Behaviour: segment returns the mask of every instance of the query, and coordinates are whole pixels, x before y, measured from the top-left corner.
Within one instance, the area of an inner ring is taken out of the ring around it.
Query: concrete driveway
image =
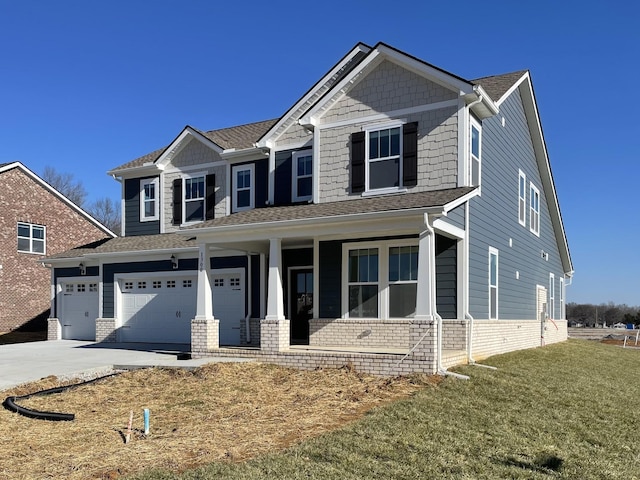
[[[0,391],[24,383],[37,380],[52,375],[65,378],[77,376],[83,373],[99,373],[114,368],[164,366],[189,368],[212,362],[229,362],[248,361],[247,359],[231,358],[214,358],[178,360],[178,354],[188,350],[189,345],[172,345],[121,343],[108,344],[83,341],[59,340],[4,345],[0,345]]]

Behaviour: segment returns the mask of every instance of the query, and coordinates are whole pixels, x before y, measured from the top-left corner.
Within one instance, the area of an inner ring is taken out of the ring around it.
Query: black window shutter
[[[173,209],[173,225],[180,225],[182,222],[182,179],[175,179],[173,182],[173,199],[172,203]]]
[[[365,191],[365,132],[354,132],[351,137],[351,193],[359,193]]]
[[[412,123],[408,123],[403,126],[403,186],[408,187],[417,185],[417,168],[418,126],[417,121]]]
[[[214,213],[215,209],[215,174],[210,174],[206,176],[206,184],[205,205],[206,207],[205,220],[210,220],[214,219],[215,215]]]

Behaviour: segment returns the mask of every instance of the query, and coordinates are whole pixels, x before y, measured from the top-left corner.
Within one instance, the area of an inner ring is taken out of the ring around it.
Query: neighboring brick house
[[[304,368],[350,363],[364,371],[386,374],[444,371],[449,366],[516,349],[529,348],[566,339],[565,285],[573,270],[530,77],[527,70],[468,81],[384,44],[356,45],[278,119],[207,132],[186,126],[169,145],[109,171],[122,185],[123,237],[49,258],[57,300],[50,324],[50,338],[68,337],[60,325],[76,325],[72,331],[104,341],[177,343],[197,355],[245,355]],[[78,282],[94,284],[94,295],[75,301],[70,293]],[[85,318],[74,313],[91,307],[95,314]],[[86,278],[81,278],[76,265],[87,265]]]
[[[13,330],[30,322],[42,321],[42,328],[46,328],[46,320],[51,303],[50,271],[43,266],[42,259],[48,255],[54,255],[76,246],[108,237],[113,238],[114,234],[85,212],[67,199],[19,162],[0,164],[0,332]]]

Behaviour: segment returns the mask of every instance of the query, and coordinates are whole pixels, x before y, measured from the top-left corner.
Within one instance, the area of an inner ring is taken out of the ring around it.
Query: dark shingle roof
[[[364,198],[316,204],[312,204],[259,208],[208,221],[195,225],[193,229],[212,227],[234,226],[272,222],[325,218],[338,216],[363,214],[443,206],[463,196],[472,191],[474,187],[462,187],[442,190]]]
[[[488,93],[492,100],[497,101],[527,72],[527,70],[522,70],[505,74],[479,78],[471,81],[471,83],[479,85]]]
[[[203,131],[193,128],[223,149],[243,149],[252,147],[277,121],[277,119],[272,119],[238,126],[208,131]],[[156,161],[166,149],[166,146],[119,166],[112,170],[113,172],[142,166],[147,163],[152,163]]]

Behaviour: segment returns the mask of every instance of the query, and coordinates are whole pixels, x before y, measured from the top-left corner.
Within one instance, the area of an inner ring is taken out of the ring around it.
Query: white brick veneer
[[[286,319],[262,319],[260,326],[260,343],[261,349],[268,352],[277,351],[277,352],[287,350],[290,344],[290,320]]]
[[[313,346],[342,346],[374,348],[379,347],[402,348],[407,347],[409,340],[409,323],[405,320],[371,320],[349,319],[311,319],[310,324],[309,335],[309,344]]]
[[[209,351],[219,349],[219,320],[214,318],[208,319],[191,319],[191,353],[194,358],[198,358],[206,355]]]
[[[103,342],[108,343],[117,341],[117,319],[113,318],[96,318],[96,342]]]
[[[62,331],[60,322],[58,318],[48,318],[47,340],[60,340],[61,338]]]

